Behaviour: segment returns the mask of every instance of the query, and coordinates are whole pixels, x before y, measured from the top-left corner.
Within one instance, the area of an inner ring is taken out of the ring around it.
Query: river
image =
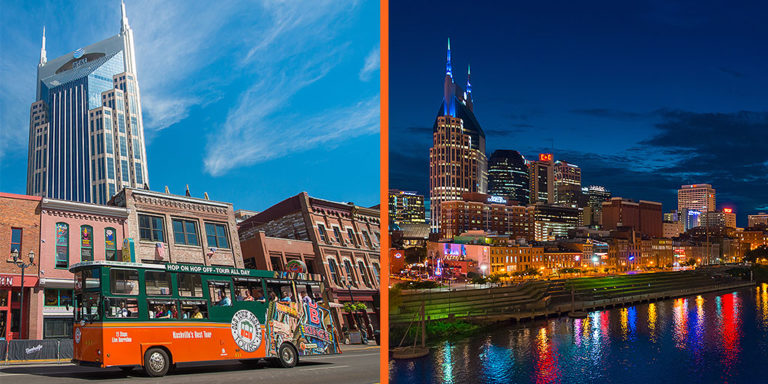
[[[557,318],[510,326],[501,326],[485,334],[453,342],[444,342],[434,347],[428,357],[407,361],[390,361],[390,383],[677,383],[768,383],[768,283],[756,287],[591,312],[586,319]]]

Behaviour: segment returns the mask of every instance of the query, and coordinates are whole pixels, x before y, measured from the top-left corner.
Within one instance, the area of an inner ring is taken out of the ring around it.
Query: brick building
[[[149,263],[180,263],[204,265],[243,267],[242,256],[232,204],[204,199],[130,188],[125,188],[110,200],[109,205],[128,209],[129,213],[127,220],[128,230],[134,241],[136,262]]]
[[[614,230],[620,227],[630,227],[643,234],[650,237],[663,237],[664,233],[662,221],[663,216],[661,203],[641,200],[637,202],[619,197],[614,197],[607,201],[602,203],[602,224],[604,229],[610,230]]]
[[[362,302],[368,307],[368,316],[357,315],[355,323],[371,323],[377,330],[379,317],[380,231],[379,210],[361,207],[352,204],[336,202],[310,197],[305,191],[274,205],[239,224],[238,232],[246,266],[281,271],[289,260],[302,260],[310,273],[321,273],[329,289],[329,296],[338,327],[348,326],[353,323],[352,315],[343,310],[343,304],[349,302]]]
[[[42,326],[34,316],[29,316],[30,303],[35,303],[34,292],[38,283],[40,247],[40,211],[41,197],[4,193],[0,193],[0,254],[5,259],[0,265],[0,338],[8,339],[27,338],[31,334],[39,333]],[[35,256],[35,264],[26,269],[22,288],[21,269],[13,262],[12,255],[13,250],[18,250],[19,255],[25,263],[29,263],[29,255],[32,251]],[[24,288],[24,318],[21,322],[21,294]]]
[[[532,241],[534,235],[532,207],[512,205],[513,202],[501,198],[480,193],[466,193],[462,195],[462,200],[446,201],[441,204],[442,208],[440,214],[440,238],[450,239],[468,231],[478,230],[500,234],[507,234],[514,238],[524,238]]]
[[[73,275],[67,268],[82,261],[105,260],[118,260],[123,239],[129,236],[127,222],[129,210],[122,208],[44,198],[41,203],[40,228],[40,279],[35,291],[34,299],[30,306],[30,317],[43,325],[30,334],[30,339],[55,338],[71,338],[73,315],[71,308],[74,288]]]

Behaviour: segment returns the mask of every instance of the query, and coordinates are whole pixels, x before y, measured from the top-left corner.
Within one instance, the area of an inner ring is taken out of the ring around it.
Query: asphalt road
[[[165,384],[178,383],[222,383],[253,382],[287,384],[300,383],[379,383],[379,346],[342,346],[344,353],[340,355],[306,357],[302,358],[296,367],[288,369],[270,367],[267,362],[261,362],[255,366],[246,365],[236,361],[179,364],[175,371],[162,378],[149,378],[139,367],[127,374],[116,368],[100,368],[82,367],[71,364],[39,364],[0,366],[0,383],[21,383],[25,384],[87,382],[96,380],[114,382],[161,382]]]

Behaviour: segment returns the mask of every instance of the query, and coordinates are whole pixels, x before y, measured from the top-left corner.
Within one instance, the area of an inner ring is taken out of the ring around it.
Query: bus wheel
[[[278,358],[279,363],[281,367],[286,368],[291,368],[295,366],[298,362],[298,355],[294,347],[287,343],[283,343],[279,349]]]
[[[170,360],[166,351],[160,348],[151,348],[145,353],[144,362],[144,369],[147,374],[152,377],[160,377],[165,375],[168,371],[170,367]]]

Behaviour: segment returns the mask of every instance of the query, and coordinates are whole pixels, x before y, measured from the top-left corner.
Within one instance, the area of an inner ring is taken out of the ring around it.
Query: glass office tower
[[[141,188],[149,185],[146,161],[140,95],[136,73],[133,36],[123,4],[120,34],[48,61],[46,55],[44,29],[37,75],[37,97],[31,107],[27,183],[27,194],[76,201],[104,204],[123,187]]]

